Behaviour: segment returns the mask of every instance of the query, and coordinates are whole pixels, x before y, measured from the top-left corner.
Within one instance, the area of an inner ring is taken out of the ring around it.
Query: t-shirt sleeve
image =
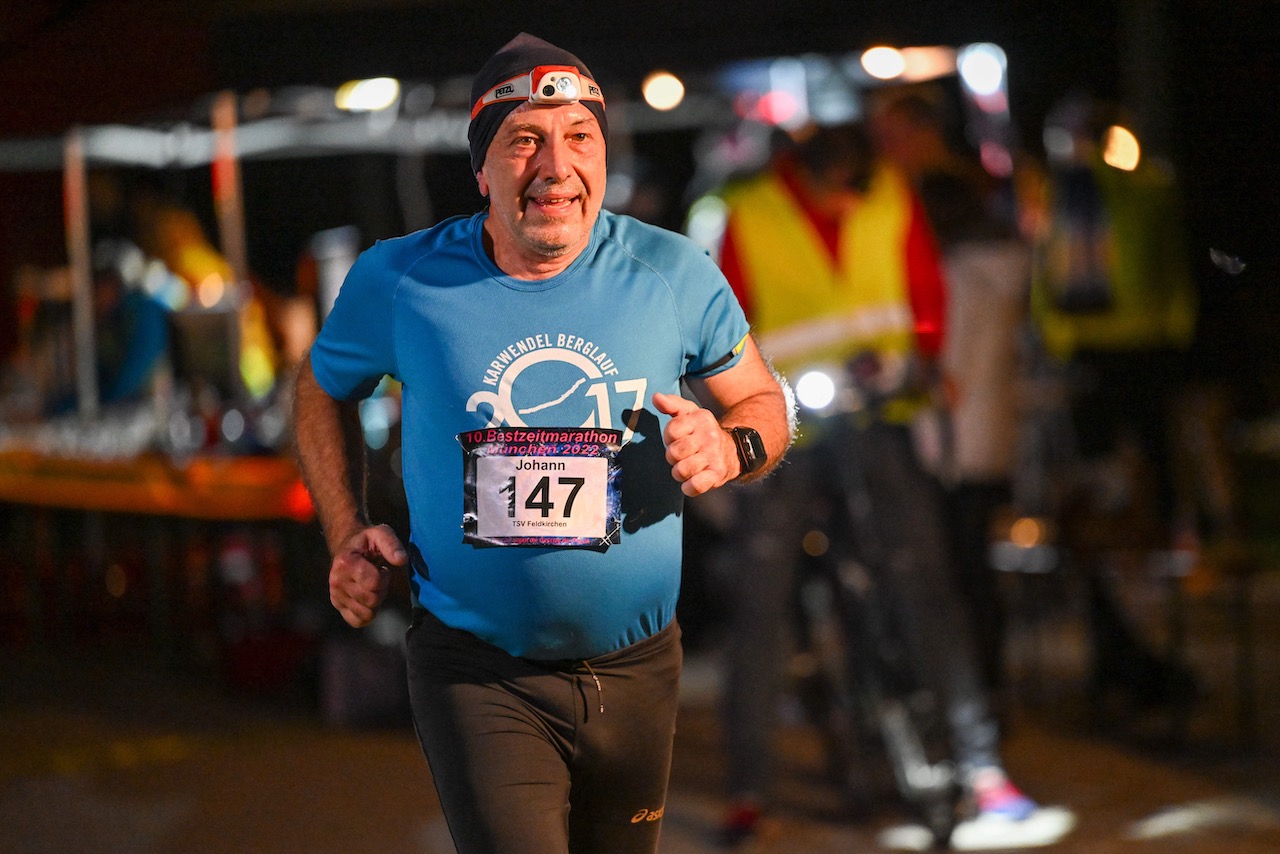
[[[749,327],[742,308],[721,270],[705,253],[692,249],[683,267],[684,281],[677,284],[682,322],[687,342],[686,371],[688,375],[702,377],[711,376],[734,365],[740,357]]]
[[[390,263],[391,252],[385,244],[379,243],[359,255],[349,272],[311,350],[312,369],[320,386],[334,398],[349,400],[370,396],[384,375],[396,375],[394,342],[393,305],[400,276],[398,267]]]

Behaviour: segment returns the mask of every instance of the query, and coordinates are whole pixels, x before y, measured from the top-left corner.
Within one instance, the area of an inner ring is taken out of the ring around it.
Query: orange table
[[[180,464],[156,453],[125,460],[95,460],[46,456],[26,450],[0,453],[0,501],[27,505],[117,513],[172,516],[206,520],[249,521],[279,519],[308,522],[314,511],[293,459],[285,456],[200,456]]]

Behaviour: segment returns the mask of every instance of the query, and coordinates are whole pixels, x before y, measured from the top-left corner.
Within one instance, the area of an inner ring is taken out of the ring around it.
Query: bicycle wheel
[[[855,704],[864,708],[879,734],[899,796],[931,832],[936,847],[946,847],[955,823],[959,789],[944,718],[935,694],[925,688],[894,627],[892,603],[886,600],[888,592],[865,566],[847,563],[840,571],[849,676],[848,681],[857,696]]]
[[[886,747],[892,762],[899,791],[931,833],[936,847],[946,848],[956,821],[957,786],[953,764],[947,760],[936,761],[930,758],[925,738],[909,705],[901,698],[882,698],[878,715]]]

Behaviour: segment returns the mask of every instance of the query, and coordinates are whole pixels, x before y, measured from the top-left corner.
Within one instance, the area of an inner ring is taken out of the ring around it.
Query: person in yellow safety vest
[[[819,131],[826,141],[781,157],[773,168],[753,180],[728,187],[722,196],[730,211],[719,252],[720,264],[775,366],[785,374],[820,365],[840,365],[863,352],[875,352],[885,370],[904,371],[913,355],[934,359],[940,349],[946,296],[936,249],[916,197],[898,173],[884,167],[851,171],[860,143],[840,138],[844,132],[826,128]],[[819,199],[802,188],[804,169],[833,171],[832,188]],[[910,409],[898,404],[890,415],[901,420]],[[807,168],[799,165],[804,151],[815,162]]]
[[[939,485],[919,465],[908,423],[920,406],[919,364],[937,356],[942,341],[946,296],[938,252],[920,203],[904,176],[875,160],[861,124],[816,128],[755,175],[733,183],[692,209],[691,219],[718,208],[724,224],[719,246],[709,246],[742,304],[767,358],[785,374],[820,365],[837,370],[871,352],[881,368],[871,382],[890,399],[854,428],[827,427],[845,418],[800,426],[800,439],[784,466],[758,485],[735,493],[740,505],[729,515],[742,529],[726,540],[741,544],[746,553],[732,556],[725,596],[729,626],[724,710],[730,805],[720,828],[725,842],[734,843],[754,833],[767,803],[772,769],[771,742],[788,655],[787,626],[804,534],[813,528],[812,508],[832,479],[863,481],[877,537],[885,553],[894,553],[895,587],[909,616],[911,639],[921,650],[928,682],[942,692],[961,780],[974,810],[955,830],[968,843],[1001,847],[1050,843],[1068,832],[1074,820],[1068,811],[1040,808],[1007,780],[999,754],[997,724],[989,708],[971,628],[950,568]]]
[[[1189,704],[1195,696],[1194,676],[1182,662],[1161,656],[1127,616],[1094,556],[1111,546],[1102,531],[1122,528],[1123,547],[1159,551],[1186,547],[1198,538],[1196,518],[1179,507],[1172,444],[1173,405],[1186,380],[1187,354],[1197,327],[1197,292],[1189,257],[1180,196],[1170,167],[1141,149],[1139,138],[1125,126],[1120,108],[1072,94],[1050,111],[1044,134],[1048,166],[1037,211],[1031,305],[1043,349],[1063,366],[1075,449],[1082,462],[1115,461],[1130,470],[1126,505],[1075,489],[1063,535],[1089,586],[1094,655],[1090,690],[1095,701],[1114,691],[1145,706]]]
[[[1126,351],[1188,348],[1196,330],[1197,300],[1181,218],[1181,207],[1173,177],[1165,165],[1136,149],[1137,141],[1120,124],[1098,129],[1084,119],[1068,123],[1063,116],[1063,124],[1073,124],[1049,136],[1058,140],[1049,150],[1052,158],[1044,196],[1044,216],[1040,218],[1032,304],[1047,352],[1065,361],[1082,351]],[[1136,148],[1127,156],[1121,149],[1129,139]],[[1110,152],[1100,144],[1110,141]]]

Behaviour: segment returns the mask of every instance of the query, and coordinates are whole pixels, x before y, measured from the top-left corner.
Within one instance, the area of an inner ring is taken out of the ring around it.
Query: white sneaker
[[[1039,847],[1054,844],[1068,834],[1075,826],[1076,816],[1071,810],[1061,807],[1037,807],[1025,818],[1015,819],[1004,816],[984,813],[956,825],[950,839],[950,848],[960,851],[997,850]]]

